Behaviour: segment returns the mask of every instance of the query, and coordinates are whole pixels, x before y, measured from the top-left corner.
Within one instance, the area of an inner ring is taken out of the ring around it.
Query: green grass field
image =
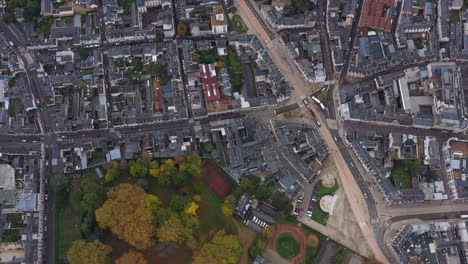
[[[331,195],[336,192],[340,185],[336,184],[331,188],[327,188],[320,184],[319,192],[318,196],[320,200],[324,195]]]
[[[246,33],[248,31],[248,27],[245,24],[242,19],[239,15],[234,15],[231,19],[232,24],[234,28],[234,30],[240,33]]]
[[[206,184],[202,184],[200,189],[201,193],[201,198],[200,207],[198,212],[200,217],[200,227],[202,232],[208,232],[213,229],[224,229],[228,233],[233,234],[237,234],[237,229],[233,221],[232,217],[228,217],[224,216],[221,210],[221,206],[224,201],[216,195]]]
[[[322,211],[320,208],[316,207],[313,209],[312,216],[312,220],[313,220],[325,226],[328,218],[328,214]]]
[[[70,192],[68,202],[64,203],[62,207],[57,207],[56,212],[56,224],[55,228],[56,234],[55,233],[56,238],[55,242],[56,250],[56,260],[62,259],[63,256],[66,256],[66,253],[73,241],[81,239],[80,227],[81,213],[82,213],[81,206],[81,194],[78,192]],[[57,261],[56,263],[62,263]]]
[[[289,232],[287,232],[280,235],[276,243],[276,250],[278,254],[282,257],[286,259],[290,259],[295,257],[299,253],[300,247],[300,246],[298,242],[294,236]]]
[[[242,65],[239,57],[235,51],[232,51],[228,53],[229,64],[231,68],[234,73],[242,73]]]

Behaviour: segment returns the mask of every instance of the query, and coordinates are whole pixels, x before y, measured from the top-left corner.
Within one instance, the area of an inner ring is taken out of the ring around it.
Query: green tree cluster
[[[251,259],[255,259],[258,256],[263,254],[263,250],[264,250],[267,244],[268,239],[272,236],[274,232],[274,227],[272,226],[268,226],[270,227],[265,228],[262,232],[258,234],[253,245],[248,249],[249,256]]]
[[[197,53],[198,59],[198,63],[201,64],[210,64],[216,62],[220,59],[220,57],[218,53],[217,48],[210,48],[212,49],[199,51]]]
[[[132,160],[129,162],[130,174],[133,177],[137,177],[141,178],[142,177],[146,177],[148,173],[148,165],[145,161],[141,159],[136,159],[138,160]]]
[[[238,262],[242,253],[242,248],[239,239],[234,235],[228,235],[223,231],[219,231],[214,237],[212,241],[204,244],[199,251],[195,253],[193,264],[218,263],[230,264],[234,264]]]
[[[214,144],[213,146],[211,143],[206,143],[202,145],[202,152],[205,153],[210,153],[215,150]]]
[[[37,20],[40,16],[41,7],[40,6],[41,0],[11,0],[7,1],[7,6],[5,10],[4,21],[7,23],[15,23],[17,22],[15,16],[15,9],[18,8],[22,8],[24,9],[24,13],[23,13],[25,21],[28,22]]]
[[[149,174],[156,178],[158,184],[164,186],[171,184],[175,187],[179,188],[184,186],[190,184],[192,177],[199,177],[201,173],[200,167],[201,165],[201,161],[199,157],[191,155],[193,156],[187,156],[182,162],[178,164],[172,159],[168,159],[164,161],[160,164],[156,161],[151,162],[154,164],[150,163]]]
[[[175,212],[180,213],[184,211],[186,207],[190,202],[191,201],[189,197],[181,195],[176,195],[171,198],[170,206],[171,210]]]
[[[235,196],[231,194],[232,195],[229,195],[225,198],[221,207],[221,209],[224,215],[228,216],[232,216],[235,209],[237,200]]]
[[[253,176],[251,177],[247,177],[241,180],[240,183],[240,187],[242,191],[254,196],[260,200],[264,200],[268,198],[271,194],[271,187],[261,184],[261,179],[257,177]]]
[[[313,3],[307,0],[291,0],[290,5],[286,8],[286,12],[287,14],[292,16],[297,15],[304,14],[305,12],[314,10],[316,7],[317,6]]]
[[[59,192],[64,191],[69,187],[70,181],[70,177],[63,174],[52,174],[49,179],[49,183],[52,188],[54,191],[55,192]]]
[[[5,231],[4,229],[1,235],[2,242],[8,243],[12,242],[11,243],[19,241],[21,239],[21,235],[19,231],[19,229],[6,229]]]
[[[109,246],[104,244],[97,240],[93,242],[88,242],[84,240],[78,240],[74,241],[67,253],[67,258],[70,264],[81,264],[85,263],[102,264],[106,264],[110,263],[110,253],[112,252],[112,248]]]
[[[398,161],[394,167],[391,172],[391,177],[394,179],[395,183],[399,182],[399,187],[405,189],[411,188],[412,184],[412,178],[417,177],[419,176],[420,172],[420,164],[419,160],[400,160],[402,161]]]
[[[104,195],[103,197],[102,187],[99,183],[99,179],[98,179],[97,175],[94,175],[83,178],[80,183],[80,187],[82,192],[82,198],[81,205],[84,210],[89,213],[93,213],[97,208],[101,207],[104,201]]]
[[[112,182],[118,178],[119,178],[121,174],[119,162],[115,161],[112,162],[112,167],[108,169],[104,177],[106,183],[108,183]]]
[[[140,187],[132,184],[121,184],[110,189],[107,193],[107,199],[101,208],[97,209],[95,213],[97,222],[101,228],[105,229],[109,228],[113,234],[138,249],[145,249],[149,247],[153,244],[152,238],[155,234],[155,230],[152,222],[155,214],[161,206],[161,202],[156,196],[148,194]]]

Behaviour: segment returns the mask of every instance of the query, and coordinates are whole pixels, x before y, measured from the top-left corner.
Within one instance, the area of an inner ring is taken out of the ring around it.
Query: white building
[[[212,33],[213,34],[226,34],[228,31],[227,25],[227,21],[224,15],[224,12],[222,6],[216,6],[214,7],[213,8],[213,16],[211,17]]]

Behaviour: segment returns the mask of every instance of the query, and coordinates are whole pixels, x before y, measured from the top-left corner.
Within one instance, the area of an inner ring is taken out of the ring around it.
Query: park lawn
[[[240,59],[235,51],[232,51],[228,53],[229,64],[231,68],[234,73],[242,73],[242,65]]]
[[[200,205],[198,212],[200,219],[200,228],[202,232],[207,233],[214,229],[224,229],[228,233],[233,234],[237,234],[237,229],[233,221],[233,218],[231,217],[224,216],[221,210],[223,200],[219,197],[205,184],[200,184],[200,194],[201,198]]]
[[[247,27],[242,19],[239,15],[234,15],[231,19],[232,24],[234,28],[234,30],[240,33],[245,33],[248,31],[248,27]]]
[[[295,257],[299,253],[300,247],[299,243],[295,237],[289,232],[287,232],[280,235],[276,242],[276,250],[278,254],[282,257],[286,259],[290,259]]]
[[[56,260],[60,259],[65,256],[73,241],[81,239],[80,224],[82,211],[81,204],[81,192],[69,192],[68,203],[64,203],[61,207],[57,206],[56,211],[56,217],[55,234],[56,238],[55,242],[56,250]],[[62,263],[57,261],[56,261],[58,263]]]
[[[324,89],[322,92],[317,95],[317,99],[326,106],[328,102],[327,97],[328,99],[328,90]]]
[[[324,187],[320,182],[320,187],[318,196],[319,198],[319,199],[326,195],[331,195],[336,192],[339,187],[339,186],[336,182],[335,184],[332,188],[328,188]]]
[[[322,211],[320,208],[316,207],[315,207],[312,212],[312,220],[313,220],[325,226],[328,218],[328,214]]]

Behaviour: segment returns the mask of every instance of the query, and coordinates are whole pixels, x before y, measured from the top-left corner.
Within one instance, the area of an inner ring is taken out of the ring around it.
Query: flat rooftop
[[[0,188],[3,190],[14,190],[15,186],[15,172],[14,168],[10,165],[6,164],[0,164]]]

